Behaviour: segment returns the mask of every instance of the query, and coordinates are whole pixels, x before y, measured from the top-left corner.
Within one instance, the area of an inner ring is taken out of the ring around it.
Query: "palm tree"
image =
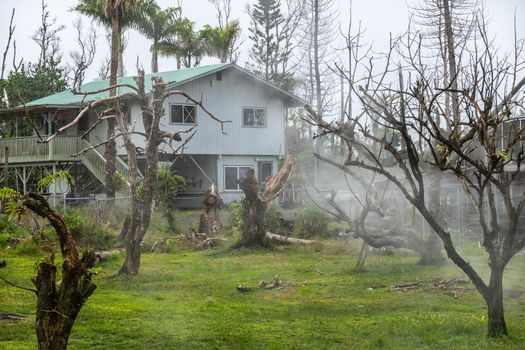
[[[228,22],[223,28],[217,27],[211,27],[210,25],[206,25],[201,32],[201,34],[205,41],[208,55],[218,57],[221,63],[232,62],[236,61],[235,53],[237,49],[237,40],[239,39],[241,30],[240,24],[238,20]]]
[[[170,7],[165,9],[161,9],[154,0],[145,1],[142,11],[139,12],[131,26],[153,42],[150,48],[152,55],[151,68],[153,73],[158,72],[158,63],[159,43],[164,40],[170,37],[170,35],[175,35],[178,29],[178,23],[181,19],[176,16],[180,13],[180,8]]]
[[[116,86],[118,71],[120,71],[120,77],[123,73],[122,58],[122,50],[118,50],[122,47],[122,29],[131,22],[137,4],[137,0],[81,0],[75,10],[91,17],[103,24],[111,27],[111,49],[110,72],[109,86]],[[107,141],[105,147],[104,156],[106,160],[105,169],[105,180],[106,194],[108,198],[114,198],[116,193],[115,172],[116,174],[116,143],[113,137],[115,126],[115,118],[108,118]],[[112,88],[109,92],[110,96],[116,96],[116,88]],[[118,104],[115,109],[118,111]]]
[[[169,36],[157,43],[157,49],[160,54],[164,56],[175,56],[177,61],[177,68],[180,69],[182,67],[188,68],[198,66],[202,58],[206,52],[206,48],[205,43],[200,32],[196,32],[194,29],[194,22],[193,22],[186,18],[180,18],[177,22],[176,26]]]
[[[123,76],[123,51],[124,49],[122,37],[125,29],[130,27],[137,17],[136,13],[144,11],[141,9],[152,0],[80,0],[78,4],[74,9],[76,11],[91,18],[102,25],[112,29],[112,42],[117,43],[116,47],[117,53],[117,76]],[[113,36],[113,30],[114,24],[117,31],[115,42]],[[113,51],[111,56],[113,61]]]

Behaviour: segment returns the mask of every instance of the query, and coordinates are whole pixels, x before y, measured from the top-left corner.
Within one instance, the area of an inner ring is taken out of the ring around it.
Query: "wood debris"
[[[8,312],[0,312],[0,321],[11,322],[17,322],[26,316],[20,314]]]
[[[390,291],[402,291],[404,292],[421,288],[424,288],[424,290],[438,290],[443,291],[444,294],[450,295],[457,299],[463,296],[465,291],[470,290],[475,290],[474,288],[470,288],[466,287],[471,283],[469,279],[465,277],[456,277],[451,279],[441,278],[436,278],[429,280],[420,280],[413,282],[409,283],[397,284]]]
[[[193,245],[195,249],[202,249],[211,248],[219,245],[229,240],[225,239],[213,237],[209,237],[206,233],[198,233],[191,229],[190,233],[186,234],[177,235],[176,239],[181,240],[189,241]]]
[[[271,281],[267,282],[265,280],[261,280],[259,283],[259,287],[263,289],[270,290],[274,290],[281,289],[282,287],[282,280],[279,279],[279,275],[276,275]]]
[[[251,287],[240,285],[239,284],[236,288],[237,291],[242,292],[248,292],[254,289]]]

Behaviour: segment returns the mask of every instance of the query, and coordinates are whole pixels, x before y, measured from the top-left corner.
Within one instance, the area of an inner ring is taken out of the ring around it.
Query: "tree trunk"
[[[115,120],[111,118],[106,121],[108,122],[107,137],[108,141],[105,146],[104,157],[106,161],[105,168],[105,182],[106,196],[109,198],[115,198],[116,186],[114,176],[116,169],[116,143],[114,139],[112,139],[115,128]],[[119,68],[119,14],[115,12],[112,16],[111,49],[110,72],[109,84],[112,86],[117,84],[117,72]],[[109,96],[116,96],[116,89],[110,89]]]
[[[488,337],[500,337],[508,335],[504,316],[503,293],[502,279],[503,277],[503,269],[492,268],[489,287],[484,297],[488,307]]]
[[[201,213],[200,217],[199,226],[199,233],[204,233],[209,237],[213,236],[214,234],[214,230],[215,220],[214,216],[206,214],[207,213]]]
[[[258,182],[253,169],[249,169],[244,177],[239,180],[240,187],[244,193],[245,197],[242,202],[243,206],[243,227],[241,240],[234,246],[238,248],[243,247],[256,248],[263,247],[267,244],[266,237],[266,231],[264,225],[264,219],[267,209],[267,204],[258,197]]]
[[[139,273],[141,257],[141,252],[140,241],[134,240],[130,240],[125,242],[126,252],[125,260],[118,274],[136,275]]]
[[[155,49],[154,48],[152,52],[152,56],[151,65],[152,73],[157,73],[158,71],[158,51]]]
[[[356,270],[362,270],[364,266],[369,250],[369,246],[366,241],[363,240],[362,244],[356,265]]]
[[[423,250],[419,252],[420,256],[419,265],[431,265],[436,264],[443,261],[444,258],[441,252],[442,245],[441,241],[435,232],[430,233],[431,236],[424,242],[424,246],[425,246]]]
[[[62,350],[67,348],[68,339],[77,316],[88,297],[95,291],[96,287],[91,281],[92,275],[90,269],[95,265],[96,259],[93,251],[85,252],[80,259],[70,230],[62,216],[52,208],[42,196],[30,192],[25,198],[24,203],[31,210],[40,216],[48,219],[59,237],[61,251],[63,259],[60,283],[56,281],[57,269],[54,263],[54,253],[37,264],[38,268],[36,277],[32,280],[36,288],[37,300],[37,306],[35,324],[38,346],[38,350]]]

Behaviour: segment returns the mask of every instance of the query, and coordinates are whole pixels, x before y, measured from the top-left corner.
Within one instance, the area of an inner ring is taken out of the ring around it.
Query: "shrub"
[[[315,236],[327,236],[328,230],[328,223],[329,221],[326,213],[322,210],[316,207],[311,206],[302,209],[296,212],[294,226],[294,232],[298,237],[305,238],[309,238]]]
[[[115,242],[115,238],[107,225],[102,226],[98,225],[94,219],[85,215],[78,209],[68,209],[63,214],[75,240],[80,245],[90,247],[96,249],[105,249],[111,247]]]
[[[16,237],[18,238],[26,236],[29,234],[26,230],[20,226],[10,221],[8,215],[2,214],[0,214],[0,231],[3,235],[7,235],[7,237]]]
[[[236,201],[229,204],[228,205],[228,210],[230,215],[229,218],[228,223],[228,227],[231,228],[234,233],[238,234],[242,232],[243,226],[243,207],[241,202]]]
[[[280,219],[281,209],[275,206],[270,206],[266,214],[265,219],[265,225],[268,230],[273,233],[278,233],[284,230]]]

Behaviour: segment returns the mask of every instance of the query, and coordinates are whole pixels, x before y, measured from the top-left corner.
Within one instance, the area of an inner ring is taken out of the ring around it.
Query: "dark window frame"
[[[259,107],[247,106],[243,106],[242,109],[242,125],[243,127],[252,128],[266,128],[267,126],[268,113],[267,112],[267,107]],[[255,120],[257,119],[255,117],[256,111],[263,111],[264,123],[262,124],[256,124]],[[250,110],[253,111],[253,124],[248,124],[246,123],[245,112]]]
[[[169,123],[172,125],[196,125],[197,111],[196,104],[186,103],[169,103]],[[173,107],[181,107],[182,117],[181,121],[173,121]],[[192,108],[190,113],[187,113],[187,109],[190,107]]]
[[[253,166],[249,165],[227,165],[223,166],[224,170],[223,169],[224,177],[224,191],[233,192],[237,192],[241,191],[238,181],[241,175],[240,170],[242,168],[249,169],[253,169]],[[227,168],[236,168],[236,178],[235,180],[236,184],[236,188],[228,188],[227,185],[227,178],[226,180],[227,174]]]

